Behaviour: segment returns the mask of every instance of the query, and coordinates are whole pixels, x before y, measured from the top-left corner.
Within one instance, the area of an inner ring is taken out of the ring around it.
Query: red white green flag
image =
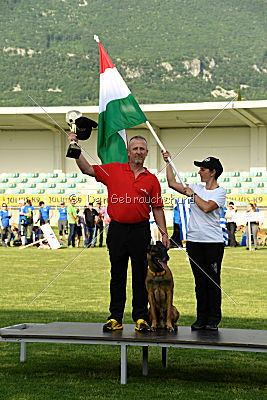
[[[103,165],[110,162],[119,162],[124,163],[128,161],[127,144],[127,138],[125,129],[144,123],[147,119],[124,81],[108,55],[105,49],[96,35],[94,40],[98,41],[100,62],[100,82],[99,105],[98,140],[97,151]]]

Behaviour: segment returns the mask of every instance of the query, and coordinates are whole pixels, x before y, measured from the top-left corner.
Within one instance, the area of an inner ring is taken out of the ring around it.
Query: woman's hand
[[[166,150],[165,153],[162,149],[161,152],[163,156],[164,161],[167,162],[168,162],[168,157],[171,158],[171,157],[170,153]]]

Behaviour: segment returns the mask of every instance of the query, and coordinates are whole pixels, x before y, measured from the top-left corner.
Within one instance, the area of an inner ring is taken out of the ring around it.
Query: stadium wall
[[[207,156],[212,155],[221,159],[225,171],[248,171],[252,169],[266,169],[267,161],[267,152],[266,127],[254,128],[236,128],[208,128],[191,144],[174,159],[177,169],[182,172],[192,172],[197,171],[193,164],[193,160],[201,160]],[[58,170],[65,172],[77,172],[78,169],[74,161],[65,157],[68,141],[63,132],[42,131],[29,132],[0,132],[0,172],[51,172]],[[183,150],[190,141],[199,133],[200,129],[161,129],[156,132],[163,143],[173,156]],[[142,135],[148,140],[149,152],[146,165],[149,169],[160,170],[164,167],[159,147],[150,132],[146,129],[128,129],[128,139],[135,135]],[[97,156],[97,131],[94,130],[89,140],[80,143],[86,151],[85,155],[91,163],[100,162]]]

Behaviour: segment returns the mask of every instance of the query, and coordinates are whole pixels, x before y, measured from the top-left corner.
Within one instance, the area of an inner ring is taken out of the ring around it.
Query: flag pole
[[[146,121],[146,124],[160,147],[163,152],[167,151],[166,150],[162,143],[158,137],[156,133],[149,122],[150,121]],[[170,157],[168,157],[168,161],[176,173],[180,181],[184,188],[186,186],[182,178],[176,168],[173,162]]]

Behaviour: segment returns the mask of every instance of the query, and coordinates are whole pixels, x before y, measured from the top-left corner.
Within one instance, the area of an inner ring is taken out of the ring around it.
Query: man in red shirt
[[[76,162],[82,172],[96,178],[96,180],[106,185],[108,189],[108,213],[111,219],[108,232],[107,243],[111,263],[110,302],[110,315],[107,322],[103,327],[103,331],[123,330],[122,321],[126,298],[126,290],[128,259],[131,258],[132,270],[132,277],[133,305],[132,317],[136,324],[136,330],[143,332],[151,331],[147,319],[147,308],[148,298],[145,286],[145,281],[147,270],[147,247],[151,240],[149,220],[149,215],[151,208],[156,222],[162,234],[162,242],[168,249],[170,245],[167,233],[160,186],[157,178],[146,169],[143,165],[148,152],[146,139],[140,136],[135,136],[129,142],[129,162],[124,164],[118,163],[111,163],[103,165],[90,165],[82,154]],[[70,141],[77,140],[75,133],[70,133]]]

